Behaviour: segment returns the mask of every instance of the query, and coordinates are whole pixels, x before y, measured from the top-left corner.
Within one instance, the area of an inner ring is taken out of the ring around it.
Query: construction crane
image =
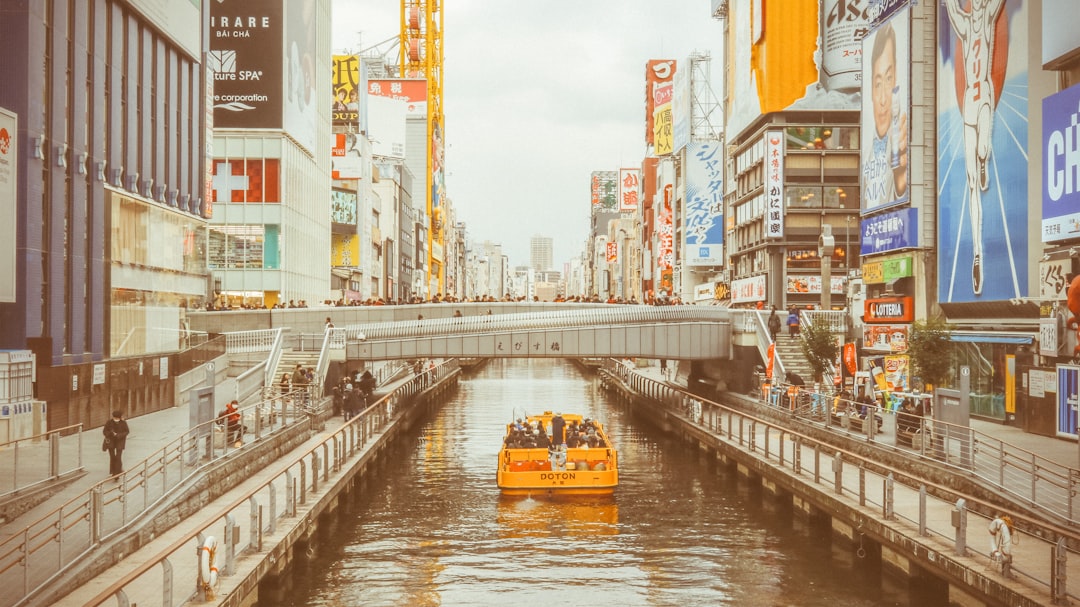
[[[443,107],[443,13],[441,9],[442,0],[401,0],[401,6],[399,78],[426,78],[427,102],[427,135],[428,147],[426,163],[426,188],[425,193],[428,223],[428,248],[427,279],[429,288],[434,277],[437,283],[436,291],[443,294],[445,282],[444,245],[444,223],[446,219],[444,167],[443,158],[445,135]]]

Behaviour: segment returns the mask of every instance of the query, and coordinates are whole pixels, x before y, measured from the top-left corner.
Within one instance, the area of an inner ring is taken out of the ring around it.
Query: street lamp
[[[821,308],[826,311],[831,309],[831,259],[835,246],[835,240],[832,234],[832,226],[829,224],[822,224],[822,233],[819,237],[818,250],[819,257],[821,261],[821,277],[822,281],[821,292]]]

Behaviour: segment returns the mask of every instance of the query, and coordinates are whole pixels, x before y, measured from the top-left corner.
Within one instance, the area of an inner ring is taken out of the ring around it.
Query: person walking
[[[238,401],[235,399],[228,403],[225,409],[219,416],[219,423],[224,423],[226,427],[226,441],[233,443],[236,448],[242,447],[242,432],[241,415],[238,409]]]
[[[772,342],[776,342],[777,336],[781,328],[781,321],[778,315],[776,306],[774,305],[771,310],[770,316],[768,318],[767,324],[770,334]]]
[[[789,331],[789,336],[794,337],[800,334],[800,320],[798,308],[792,307],[789,312],[786,323]]]
[[[108,451],[110,460],[110,476],[115,476],[123,473],[122,453],[126,446],[126,438],[129,434],[129,428],[120,410],[113,410],[111,419],[103,427],[104,440],[103,447]]]

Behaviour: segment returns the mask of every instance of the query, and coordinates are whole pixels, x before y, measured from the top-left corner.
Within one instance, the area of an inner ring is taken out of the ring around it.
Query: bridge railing
[[[263,539],[276,532],[278,525],[299,512],[320,489],[349,467],[349,462],[360,456],[367,447],[381,436],[403,408],[409,406],[415,396],[427,387],[457,371],[458,361],[451,359],[401,385],[369,406],[319,443],[293,459],[273,478],[238,497],[198,529],[189,532],[102,591],[86,604],[92,607],[116,600],[121,605],[156,604],[176,605],[199,597],[196,588],[199,553],[207,538],[225,529],[224,535],[218,536],[217,565],[220,572],[219,583],[235,574],[239,557],[266,552]],[[171,574],[174,570],[182,581],[173,583]]]
[[[269,352],[273,347],[275,342],[282,329],[264,329],[258,330],[231,332],[225,333],[226,339],[226,353],[230,354],[239,353]]]
[[[785,469],[806,484],[816,486],[821,491],[848,497],[860,506],[876,509],[884,520],[908,522],[917,535],[945,543],[957,554],[979,554],[989,562],[985,530],[990,514],[1000,511],[1000,506],[924,479],[913,478],[910,471],[902,470],[879,458],[866,457],[792,429],[783,420],[772,420],[714,402],[643,375],[619,361],[607,359],[602,370],[637,393],[656,401],[684,419],[730,444]],[[1080,532],[1075,526],[1076,516],[1068,519],[1074,526],[1058,525],[1048,520],[1026,519],[1014,514],[1013,520],[1024,533],[1023,542],[1037,543],[1042,549],[1025,551],[1025,559],[1013,561],[1012,571],[1032,583],[1032,587],[1051,594],[1057,603],[1080,600],[1080,593],[1065,590],[1066,571],[1079,560]],[[999,446],[993,449],[1001,454],[1011,453],[990,466],[996,470],[1008,468],[1031,457]],[[964,519],[974,517],[980,522],[974,524],[964,521],[959,525],[979,541],[969,541],[952,522],[957,515]],[[979,457],[978,441],[971,438],[971,458]],[[930,516],[929,511],[956,514]],[[971,470],[983,467],[972,460]],[[896,499],[901,493],[909,498]]]
[[[459,334],[502,332],[512,330],[558,329],[574,327],[600,326],[698,321],[712,322],[729,320],[728,310],[719,308],[702,306],[669,306],[665,307],[643,306],[613,306],[609,308],[572,309],[563,311],[458,317],[361,325],[356,328],[368,341],[436,336],[452,332]]]

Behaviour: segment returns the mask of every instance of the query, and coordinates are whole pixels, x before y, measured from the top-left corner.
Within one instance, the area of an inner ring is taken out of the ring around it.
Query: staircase
[[[801,337],[789,337],[787,331],[783,330],[777,336],[775,352],[782,362],[786,372],[793,372],[801,376],[808,386],[812,385],[814,380],[812,368],[803,351]],[[785,378],[776,376],[775,381],[785,383]]]
[[[272,385],[275,389],[279,387],[282,375],[286,374],[291,378],[297,364],[301,364],[304,369],[317,367],[320,352],[317,350],[302,350],[286,349],[282,351],[280,360],[272,377]]]

